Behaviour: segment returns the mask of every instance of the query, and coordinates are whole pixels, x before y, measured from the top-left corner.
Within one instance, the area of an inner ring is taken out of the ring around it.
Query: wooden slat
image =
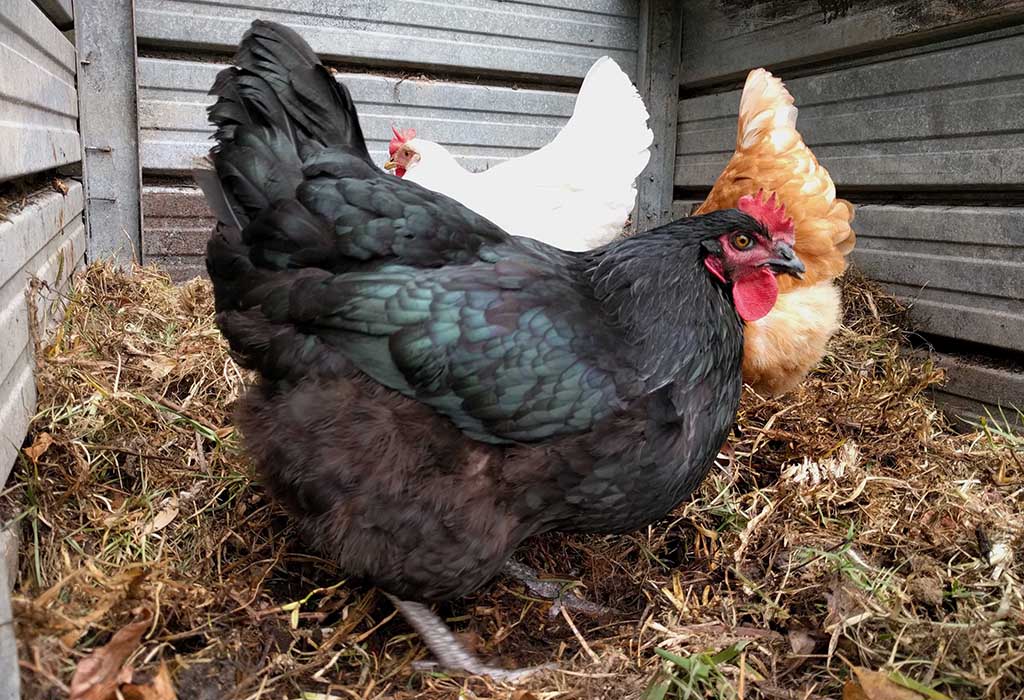
[[[936,2],[932,0],[868,0],[845,3],[825,3],[815,0],[737,2],[733,0],[688,0],[684,4],[684,27],[682,84],[689,87],[741,80],[750,69],[760,66],[775,68],[818,62],[873,51],[886,50],[1024,20],[1024,0],[974,0],[962,2]]]
[[[575,93],[507,88],[457,83],[393,78],[363,74],[339,74],[357,102],[361,122],[372,156],[382,164],[386,159],[392,124],[415,127],[421,137],[446,145],[469,169],[480,170],[502,160],[522,155],[549,143],[572,114]],[[176,60],[144,58],[139,60],[139,120],[142,144],[142,168],[149,173],[188,174],[194,158],[209,151],[212,131],[207,121],[206,106],[213,101],[207,94],[217,72],[225,66]]]
[[[798,128],[839,187],[1020,187],[1024,180],[1024,33],[1007,36],[980,37],[973,43],[787,81],[800,111]],[[706,187],[714,181],[733,152],[739,91],[687,99],[680,103],[675,184],[682,187]]]
[[[0,336],[0,485],[6,479],[35,408],[32,372],[29,313],[25,294],[31,275],[42,279],[58,292],[64,288],[72,272],[79,264],[85,249],[85,234],[82,220],[83,194],[81,184],[72,182],[67,195],[49,192],[33,198],[27,206],[0,223],[0,238],[5,244],[4,256],[0,256],[0,326],[4,331]],[[58,315],[59,307],[44,299],[39,302],[40,321],[45,325]]]
[[[141,188],[138,147],[136,72],[136,48],[134,36],[133,0],[90,0],[75,3],[76,40],[82,61],[79,77],[81,89],[81,129],[84,157],[83,168],[85,187],[90,260],[112,257],[127,261],[135,258],[141,250],[141,236],[139,203]]]
[[[0,5],[0,181],[47,170],[78,161],[81,157],[80,139],[77,131],[78,101],[75,85],[75,51],[73,46],[30,0],[4,0]]]
[[[138,0],[136,7],[139,44],[193,48],[221,52],[233,52],[254,17],[292,25],[326,60],[398,66],[419,66],[427,68],[520,75],[527,74],[569,79],[581,78],[597,57],[611,55],[631,76],[635,76],[637,44],[637,0],[544,3],[485,0],[463,0],[442,4],[426,0],[383,0],[325,3],[321,0],[296,0],[285,5],[278,0],[252,0],[244,4],[198,0]]]

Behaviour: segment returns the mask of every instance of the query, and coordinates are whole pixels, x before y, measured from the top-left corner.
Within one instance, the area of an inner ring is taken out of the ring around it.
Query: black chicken
[[[740,210],[726,210],[684,220],[591,251],[573,254],[512,235],[446,197],[377,169],[368,154],[351,97],[295,32],[258,20],[245,35],[232,66],[220,73],[212,91],[219,99],[209,112],[217,130],[211,170],[196,173],[219,222],[206,250],[220,328],[242,364],[259,371],[263,381],[242,402],[237,422],[268,489],[293,515],[306,539],[353,575],[363,576],[389,593],[444,666],[501,676],[460,649],[444,625],[418,601],[440,601],[472,592],[497,574],[523,539],[550,529],[608,533],[635,530],[663,517],[700,483],[733,422],[741,391],[742,324],[737,309],[748,319],[767,313],[775,299],[775,272],[801,273],[803,266],[791,251],[792,233],[777,212],[748,197],[741,206],[777,229]]]

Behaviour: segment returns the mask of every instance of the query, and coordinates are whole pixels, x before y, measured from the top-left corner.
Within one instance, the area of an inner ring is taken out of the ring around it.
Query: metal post
[[[87,257],[90,261],[106,257],[114,257],[122,261],[141,260],[140,171],[136,68],[137,59],[133,0],[80,0],[74,3],[76,38],[79,65],[78,76],[79,116],[83,150],[83,173],[86,197]]]
[[[638,182],[637,216],[633,219],[635,231],[644,231],[670,221],[672,217],[672,209],[676,137],[679,99],[679,77],[681,54],[683,3],[676,0],[641,0],[639,22],[638,88],[650,114],[649,125],[654,134],[650,162]]]

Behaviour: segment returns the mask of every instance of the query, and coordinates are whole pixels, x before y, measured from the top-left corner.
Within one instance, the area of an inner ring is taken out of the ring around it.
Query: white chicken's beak
[[[385,170],[392,170],[398,167],[398,164],[393,160],[387,160],[383,166]]]

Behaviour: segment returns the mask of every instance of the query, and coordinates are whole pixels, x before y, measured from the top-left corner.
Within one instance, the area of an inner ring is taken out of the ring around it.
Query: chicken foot
[[[489,666],[481,662],[460,643],[444,622],[425,605],[417,602],[399,599],[390,594],[386,595],[420,636],[435,658],[434,662],[414,662],[413,667],[421,671],[439,670],[468,673],[472,675],[487,676],[495,680],[515,683],[537,672],[556,668],[555,664],[549,664],[519,669],[506,669]]]
[[[616,611],[581,598],[565,588],[560,582],[540,579],[537,572],[531,568],[514,559],[509,559],[503,569],[503,573],[523,583],[532,594],[552,601],[551,617],[558,616],[561,607],[595,617],[610,615]]]

